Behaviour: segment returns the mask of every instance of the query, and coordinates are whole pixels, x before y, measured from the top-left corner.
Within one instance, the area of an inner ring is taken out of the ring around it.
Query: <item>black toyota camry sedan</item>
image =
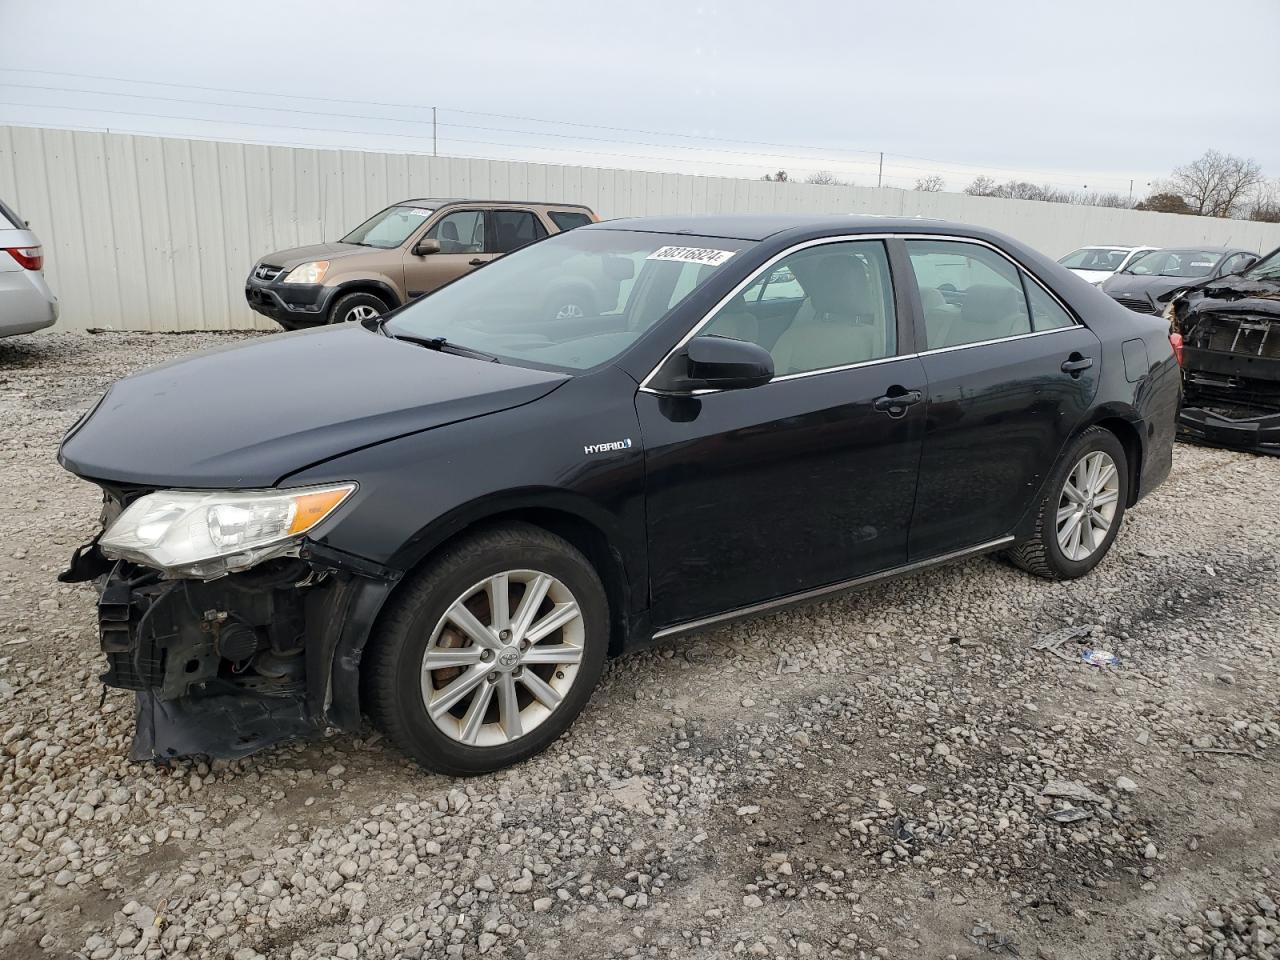
[[[332,725],[355,731],[366,715],[424,767],[455,774],[487,772],[538,753],[563,732],[586,703],[608,657],[644,644],[977,554],[1000,553],[1036,576],[1079,578],[1107,554],[1126,512],[1168,474],[1181,379],[1165,322],[1135,315],[1052,261],[999,233],[944,222],[853,217],[709,216],[596,223],[535,243],[381,319],[255,340],[154,368],[118,382],[62,441],[60,462],[104,491],[103,531],[77,553],[63,579],[96,581],[105,682],[138,694],[134,757],[235,756]],[[611,278],[617,300],[572,318],[545,311],[547,289],[572,275]]]

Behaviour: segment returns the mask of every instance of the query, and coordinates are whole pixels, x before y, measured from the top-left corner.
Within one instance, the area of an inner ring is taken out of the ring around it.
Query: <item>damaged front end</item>
[[[1179,415],[1179,433],[1185,439],[1206,444],[1280,455],[1280,280],[1231,277],[1200,288],[1187,290],[1172,300],[1169,310],[1172,331],[1182,336],[1183,405]]]
[[[304,538],[295,538],[262,560],[242,555],[246,568],[204,572],[212,578],[167,570],[121,555],[100,536],[79,550],[59,580],[93,582],[99,595],[97,610],[101,648],[106,660],[103,684],[136,693],[136,730],[130,758],[138,760],[197,755],[228,759],[241,757],[274,743],[314,735],[330,725],[359,729],[358,664],[375,615],[397,578],[391,572]],[[103,513],[104,533],[111,534],[125,508],[137,503],[147,492],[108,489]]]

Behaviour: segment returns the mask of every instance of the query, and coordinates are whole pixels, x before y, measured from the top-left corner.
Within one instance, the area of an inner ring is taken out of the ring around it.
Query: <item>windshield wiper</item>
[[[383,334],[395,339],[401,340],[441,352],[497,363],[500,362],[497,356],[452,342],[443,337],[419,337],[408,334],[391,332],[385,324],[379,324]]]

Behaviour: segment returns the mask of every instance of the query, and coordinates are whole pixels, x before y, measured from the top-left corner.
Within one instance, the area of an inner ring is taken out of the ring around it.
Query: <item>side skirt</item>
[[[855,590],[907,576],[940,565],[973,556],[994,552],[1013,545],[1015,538],[1010,535],[975,546],[881,571],[853,579],[821,587],[664,628],[653,634],[654,642],[698,631],[732,621],[771,613],[789,607],[821,599],[831,595]]]

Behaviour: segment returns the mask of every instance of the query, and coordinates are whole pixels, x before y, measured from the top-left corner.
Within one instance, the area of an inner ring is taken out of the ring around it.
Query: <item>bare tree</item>
[[[811,173],[806,177],[805,182],[810,184],[827,185],[847,185],[846,182],[840,179],[830,171],[821,170]]]
[[[784,170],[780,170],[772,174],[765,174],[762,179],[766,181],[777,182],[787,182],[789,179],[787,172]]]
[[[915,183],[914,190],[924,192],[942,192],[945,188],[945,182],[941,176],[937,175],[929,175],[931,176],[917,178]]]
[[[1217,217],[1230,217],[1238,212],[1251,191],[1264,181],[1260,166],[1253,160],[1220,153],[1215,150],[1208,150],[1196,161],[1174,169],[1169,185],[1172,191],[1182,196],[1193,213]]]
[[[1248,219],[1261,222],[1280,223],[1280,178],[1261,185],[1253,195],[1247,215]]]
[[[1135,209],[1146,211],[1183,214],[1194,212],[1180,194],[1164,190],[1152,194],[1135,205]]]
[[[964,189],[964,193],[973,196],[995,196],[998,189],[998,185],[992,178],[985,175],[979,175]]]

